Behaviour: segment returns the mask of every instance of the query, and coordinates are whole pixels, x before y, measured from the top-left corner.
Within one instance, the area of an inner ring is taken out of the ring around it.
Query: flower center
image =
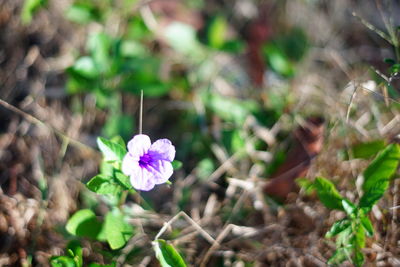
[[[141,156],[139,160],[139,166],[143,168],[144,168],[150,163],[152,159],[151,159],[150,155],[146,154],[145,154]]]

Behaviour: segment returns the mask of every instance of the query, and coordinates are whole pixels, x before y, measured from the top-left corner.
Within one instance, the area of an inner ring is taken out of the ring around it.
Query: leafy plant
[[[123,159],[127,153],[124,142],[121,138],[115,138],[111,140],[100,137],[97,140],[98,146],[103,155],[103,159],[100,170],[100,173],[86,183],[87,188],[92,191],[105,196],[111,209],[104,216],[103,220],[99,219],[91,209],[81,209],[71,216],[66,226],[66,230],[71,234],[78,237],[84,237],[100,241],[106,241],[112,250],[118,250],[125,246],[128,241],[135,233],[134,228],[127,222],[128,214],[122,209],[122,205],[125,201],[127,194],[136,192],[130,183],[129,177],[124,174],[121,169]],[[171,245],[162,240],[158,240],[154,246],[157,257],[163,266],[185,266],[183,260]],[[73,249],[67,248],[67,256],[52,257],[51,263],[53,266],[82,267],[82,252],[75,245]],[[178,161],[173,161],[172,168],[177,169],[181,167],[182,163]],[[172,265],[165,265],[168,263]]]
[[[368,215],[372,208],[383,195],[389,186],[390,179],[396,171],[400,158],[400,147],[396,144],[391,144],[381,151],[365,170],[363,174],[364,180],[362,187],[363,193],[357,204],[353,203],[341,195],[337,190],[333,183],[326,179],[321,177],[316,178],[313,187],[316,191],[321,202],[328,208],[344,211],[347,214],[345,218],[334,223],[330,229],[326,234],[326,238],[336,237],[336,250],[328,262],[328,264],[339,264],[346,260],[350,260],[355,266],[362,266],[364,262],[364,255],[362,250],[365,246],[366,236],[373,237],[374,229]]]

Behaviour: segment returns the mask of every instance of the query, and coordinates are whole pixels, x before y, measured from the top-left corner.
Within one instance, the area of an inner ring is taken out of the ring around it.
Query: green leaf
[[[180,170],[178,169],[182,168],[183,163],[181,161],[175,160],[173,162],[172,160],[172,165],[174,170]]]
[[[100,150],[102,151],[104,158],[105,161],[117,161],[122,162],[123,158],[127,152],[126,149],[117,143],[112,142],[104,138],[100,137],[97,138],[97,143]]]
[[[196,173],[198,178],[202,180],[207,180],[211,174],[215,171],[215,166],[213,160],[210,158],[203,158],[198,164],[196,168]]]
[[[113,250],[117,249],[122,248],[131,237],[133,232],[132,226],[126,222],[123,214],[117,209],[114,209],[108,213],[105,218],[104,229],[105,235],[108,243]]]
[[[266,44],[263,48],[263,52],[271,69],[282,76],[289,77],[293,76],[294,72],[294,67],[292,63],[288,57],[287,57],[279,46],[273,43],[268,43],[270,44]]]
[[[353,258],[353,262],[355,265],[355,266],[359,267],[363,266],[364,262],[364,256],[362,252],[363,251],[357,250],[355,250]]]
[[[202,48],[199,43],[196,36],[196,31],[191,25],[178,22],[171,23],[165,28],[164,33],[167,42],[172,48],[181,53],[185,55],[189,55],[192,57],[198,58],[202,53]]]
[[[97,67],[102,73],[106,73],[110,70],[112,61],[111,54],[111,49],[113,40],[110,36],[104,33],[96,33],[90,35],[88,40],[87,47]]]
[[[349,228],[346,228],[339,233],[336,238],[336,246],[339,247],[346,247],[351,246],[353,231],[352,227],[347,227]]]
[[[355,205],[348,200],[349,199],[343,199],[342,201],[342,205],[345,211],[349,216],[354,215],[355,211],[357,210]]]
[[[76,3],[72,5],[67,9],[66,14],[67,19],[76,23],[83,24],[89,23],[92,20],[96,20],[98,19],[98,15],[95,8],[87,3]]]
[[[343,219],[343,220],[338,221],[333,224],[330,230],[326,233],[325,237],[328,238],[334,237],[335,236],[340,233],[346,229],[351,226],[351,222],[347,219]]]
[[[78,74],[86,78],[94,78],[98,77],[100,73],[99,72],[94,61],[91,57],[85,56],[80,58],[76,61],[72,67],[73,71],[74,71]]]
[[[111,177],[107,177],[100,175],[96,175],[98,176],[93,177],[86,185],[88,189],[96,193],[101,194],[108,194],[117,195],[122,190],[121,186],[113,182],[113,178]]]
[[[393,65],[392,65],[390,69],[391,74],[393,75],[400,72],[400,64],[398,63]]]
[[[50,258],[50,263],[52,267],[77,267],[75,263],[74,259],[71,258],[67,256],[54,256]]]
[[[125,175],[121,172],[117,170],[114,172],[114,176],[117,181],[127,190],[132,189],[132,186],[130,182],[130,178],[129,177]]]
[[[95,240],[100,232],[102,226],[100,222],[98,221],[94,212],[88,209],[84,209],[76,212],[68,221],[66,226],[66,230],[72,235],[89,237]]]
[[[371,163],[364,172],[364,181],[362,189],[363,189],[364,193],[360,201],[359,207],[371,208],[383,195],[389,185],[389,180],[397,170],[398,163],[400,159],[400,152],[399,145],[395,144],[391,144],[382,151],[377,156]]]
[[[361,223],[364,228],[369,237],[373,236],[374,232],[373,226],[369,218],[365,215],[360,218]]]
[[[343,198],[336,189],[332,182],[322,177],[317,177],[314,183],[314,186],[316,190],[320,200],[325,206],[331,209],[345,210],[343,209],[342,202]]]
[[[310,195],[313,191],[314,190],[314,186],[313,182],[306,178],[298,178],[295,180],[299,187],[300,187],[304,190],[306,195]]]
[[[83,265],[83,260],[82,256],[83,256],[82,252],[82,248],[80,244],[77,240],[72,240],[68,245],[66,251],[67,249],[67,251],[73,259],[75,263],[76,267],[82,267]]]
[[[330,265],[336,264],[340,264],[344,261],[349,258],[351,253],[351,249],[347,248],[338,248],[331,257],[328,261],[327,264]]]
[[[21,15],[21,19],[24,25],[25,24],[29,24],[32,20],[34,13],[38,11],[37,10],[47,4],[47,1],[45,0],[25,0],[22,8]]]
[[[153,242],[153,247],[155,251],[157,259],[158,259],[162,267],[186,267],[186,265],[182,257],[181,256],[172,245],[168,244],[165,240],[159,239]]]
[[[260,110],[260,106],[255,101],[249,100],[241,100],[233,98],[226,97],[213,93],[205,93],[201,96],[204,102],[211,111],[221,118],[227,121],[232,122],[238,125],[242,125],[247,117],[251,114]]]
[[[389,180],[381,180],[379,184],[375,184],[374,187],[369,188],[369,190],[365,192],[360,200],[359,207],[365,210],[365,212],[368,212],[372,207],[383,195],[389,186]]]
[[[116,143],[122,146],[122,147],[126,147],[126,144],[124,140],[120,135],[115,135],[117,136],[113,136],[110,140],[111,142]]]
[[[376,141],[367,142],[354,145],[350,150],[351,150],[352,157],[355,158],[368,159],[375,155],[380,151],[385,148],[386,144],[384,140],[374,140]]]
[[[390,58],[384,58],[384,62],[391,65],[395,64],[396,62],[394,59]]]
[[[362,225],[357,224],[355,228],[353,224],[353,226],[356,230],[356,232],[354,236],[354,243],[355,247],[360,249],[365,247],[365,232],[364,227],[360,226]]]
[[[224,45],[225,41],[225,37],[227,30],[227,23],[225,18],[221,16],[217,16],[212,19],[212,20],[208,28],[207,37],[209,45],[214,48],[218,49],[222,47]]]

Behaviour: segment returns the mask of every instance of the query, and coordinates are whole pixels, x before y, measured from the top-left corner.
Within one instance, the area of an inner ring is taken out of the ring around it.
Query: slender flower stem
[[[141,90],[140,99],[140,106],[139,121],[139,134],[142,134],[142,125],[143,109],[143,90]]]

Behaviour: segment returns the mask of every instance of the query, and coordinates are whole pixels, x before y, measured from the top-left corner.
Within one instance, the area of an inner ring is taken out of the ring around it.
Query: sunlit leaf
[[[133,229],[131,225],[126,222],[123,214],[117,209],[114,209],[108,213],[105,218],[104,227],[104,231],[107,241],[112,249],[117,249],[122,248],[131,237],[133,233]]]
[[[88,78],[94,78],[98,76],[99,74],[99,72],[97,68],[95,63],[91,57],[85,56],[80,58],[79,58],[72,67],[74,71],[81,75],[82,76]]]
[[[84,209],[76,212],[68,221],[66,226],[66,230],[72,235],[89,237],[96,239],[100,231],[102,226],[100,222],[98,221],[94,212],[88,209]]]
[[[21,19],[24,24],[28,24],[30,23],[35,12],[37,12],[37,10],[47,4],[47,0],[25,0],[22,8],[21,15]]]
[[[116,195],[122,190],[121,186],[113,182],[113,180],[111,177],[107,177],[100,175],[98,175],[94,177],[86,184],[87,188],[96,193],[101,194],[109,194]]]
[[[93,20],[97,20],[99,15],[97,13],[96,9],[91,5],[87,3],[75,3],[69,7],[66,12],[66,16],[70,21],[81,24],[85,24],[88,23]]]
[[[321,201],[325,206],[331,209],[345,210],[343,209],[342,202],[343,198],[336,189],[332,182],[326,179],[321,177],[317,177],[314,183],[314,186]]]
[[[50,258],[50,263],[52,267],[76,267],[75,260],[67,256],[54,256]]]
[[[348,200],[347,199],[343,199],[342,202],[343,209],[344,209],[347,214],[347,215],[352,216],[350,215],[354,215],[354,213],[356,210],[356,206]]]
[[[169,244],[164,240],[159,239],[153,242],[153,247],[155,251],[157,259],[158,259],[162,267],[186,267],[186,265],[183,259],[173,246]]]
[[[107,161],[122,161],[124,156],[127,152],[125,148],[120,145],[120,144],[112,142],[104,138],[100,137],[97,138],[97,143],[99,148],[103,154],[104,160]]]
[[[173,162],[172,160],[172,165],[174,170],[180,170],[178,169],[182,168],[183,164],[181,161],[175,160]]]
[[[347,219],[343,219],[343,220],[338,221],[333,224],[330,230],[326,233],[325,237],[328,238],[334,237],[335,236],[340,233],[346,229],[351,226],[351,222]]]
[[[395,144],[391,144],[378,155],[371,163],[364,172],[364,182],[362,188],[364,192],[363,196],[360,200],[359,206],[363,208],[370,208],[382,197],[384,193],[387,189],[389,185],[389,181],[391,177],[396,172],[399,160],[400,160],[400,152],[399,145]]]
[[[217,16],[212,19],[212,20],[209,26],[208,27],[207,37],[209,45],[214,48],[218,49],[222,47],[224,45],[225,41],[225,37],[227,29],[227,23],[225,18],[221,16]]]
[[[373,226],[370,220],[367,216],[362,216],[360,219],[361,223],[365,230],[368,235],[369,236],[373,236],[374,232]]]
[[[177,51],[183,54],[188,55],[195,56],[201,54],[201,48],[200,44],[197,39],[195,29],[191,25],[178,22],[174,22],[170,24],[164,31],[164,35],[169,45]]]

